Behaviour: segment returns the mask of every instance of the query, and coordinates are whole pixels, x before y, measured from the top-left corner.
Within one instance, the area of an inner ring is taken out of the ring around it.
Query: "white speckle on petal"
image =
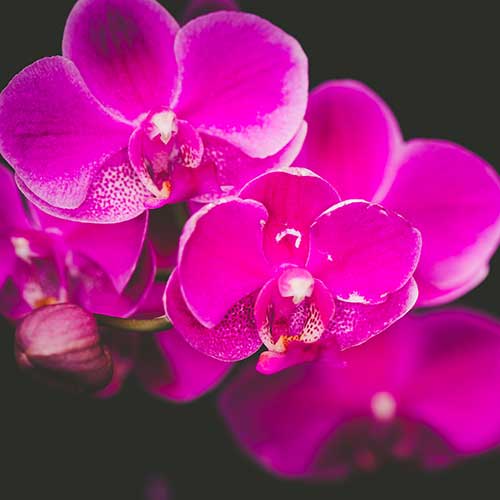
[[[26,238],[22,237],[11,237],[11,242],[14,248],[15,253],[17,257],[26,262],[31,264],[31,257],[34,256],[31,250],[29,242]]]
[[[354,303],[365,303],[367,302],[366,298],[356,291],[354,291],[350,293],[346,300],[347,302]]]
[[[299,248],[302,241],[302,236],[301,232],[296,229],[292,228],[288,228],[278,233],[275,238],[276,242],[278,243],[285,237],[290,235],[291,236],[295,237],[295,241],[294,245],[297,249]]]

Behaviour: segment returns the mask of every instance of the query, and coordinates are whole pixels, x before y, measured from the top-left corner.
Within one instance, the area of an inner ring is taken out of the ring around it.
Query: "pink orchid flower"
[[[312,169],[323,178],[297,168],[263,174],[243,188],[238,197],[253,199],[258,203],[234,199],[206,207],[189,222],[180,243],[179,264],[167,288],[166,311],[191,345],[219,359],[240,360],[254,353],[264,343],[270,352],[262,353],[258,369],[266,374],[317,356],[319,350],[331,343],[343,350],[368,340],[405,314],[416,304],[428,306],[452,301],[469,291],[487,276],[489,261],[500,241],[500,183],[497,173],[483,160],[456,144],[433,140],[415,140],[404,144],[396,120],[384,102],[359,82],[328,82],[311,93],[306,119],[309,127],[304,146],[295,163]],[[418,261],[422,234],[422,253]]]
[[[421,232],[423,241],[421,258],[415,276],[419,290],[418,306],[428,306],[446,303],[462,296],[483,281],[488,273],[488,262],[496,250],[500,240],[500,182],[498,174],[482,159],[459,145],[440,140],[416,139],[404,143],[397,121],[388,107],[374,92],[361,83],[353,81],[331,81],[321,85],[311,93],[306,116],[309,129],[303,148],[295,164],[312,170],[330,182],[337,190],[342,199],[357,198],[376,202],[403,215]]]
[[[205,354],[224,361],[237,361],[252,355],[264,344],[269,350],[261,355],[259,371],[272,372],[316,356],[317,349],[334,343],[344,349],[362,343],[386,328],[403,315],[416,303],[418,290],[412,276],[417,266],[421,244],[420,233],[401,216],[378,205],[360,200],[340,201],[336,191],[323,179],[306,169],[286,168],[265,173],[248,183],[239,194],[205,206],[187,222],[180,240],[178,264],[167,285],[165,299],[167,315],[188,343]]]
[[[141,302],[153,279],[155,271],[152,252],[148,245],[144,245],[147,223],[147,213],[124,223],[109,225],[101,225],[77,223],[58,219],[42,212],[22,198],[15,185],[12,174],[6,168],[0,167],[0,192],[3,202],[0,208],[0,310],[7,318],[16,319],[44,305],[70,301],[78,304],[91,312],[124,316],[132,314]]]
[[[269,22],[251,14],[225,11],[198,17],[181,28],[167,11],[154,0],[79,0],[69,15],[63,37],[63,55],[39,60],[16,75],[0,96],[0,151],[16,172],[16,182],[29,200],[50,214],[72,220],[106,223],[123,221],[136,217],[146,209],[194,197],[211,198],[232,192],[256,175],[273,166],[290,164],[300,149],[305,133],[303,119],[307,102],[307,58],[297,41]]]
[[[292,478],[337,479],[345,476],[354,470],[371,470],[388,460],[409,460],[431,469],[445,466],[456,460],[488,451],[500,444],[500,414],[498,400],[500,383],[500,322],[474,312],[459,309],[407,316],[371,342],[343,353],[344,367],[339,367],[337,360],[331,361],[328,351],[316,363],[307,363],[267,378],[256,373],[251,363],[231,383],[221,395],[220,408],[239,445],[253,458],[272,473]]]

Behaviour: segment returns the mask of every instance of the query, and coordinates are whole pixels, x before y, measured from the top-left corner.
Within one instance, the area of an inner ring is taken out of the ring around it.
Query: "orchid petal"
[[[0,96],[0,150],[29,190],[46,203],[64,209],[75,209],[84,202],[94,174],[109,157],[127,145],[132,126],[112,117],[96,100],[86,86],[80,74],[72,62],[62,57],[53,57],[39,60],[16,75]]]
[[[261,175],[244,186],[239,195],[242,198],[255,200],[263,204],[269,213],[269,217],[264,229],[264,246],[268,259],[275,264],[286,262],[304,265],[309,249],[309,242],[310,226],[321,213],[339,201],[339,197],[333,188],[324,180],[309,170],[296,168],[288,168],[268,172]]]
[[[408,283],[399,291],[389,294],[385,302],[378,304],[349,303],[337,300],[335,306],[335,315],[328,326],[324,336],[334,336],[340,349],[344,350],[361,344],[383,331],[411,310],[418,298],[418,289],[415,281],[412,277]]]
[[[303,148],[295,163],[298,166],[309,168],[324,178],[336,188],[342,199],[356,198],[371,200],[379,188],[393,177],[391,161],[394,153],[402,142],[402,137],[396,119],[384,101],[370,89],[360,82],[344,80],[327,82],[314,89],[310,94],[306,118],[309,128]]]
[[[15,183],[13,173],[5,167],[0,164],[0,194],[2,201],[0,205],[0,232],[10,228],[23,229],[29,229],[31,225],[28,219],[28,214],[21,195]]]
[[[224,319],[213,328],[206,328],[196,320],[188,308],[182,294],[177,269],[172,274],[167,285],[164,298],[166,312],[175,327],[188,343],[195,349],[206,355],[221,361],[232,362],[247,358],[257,351],[262,344],[256,328],[253,312],[255,298],[252,294],[243,298],[228,311]]]
[[[173,49],[174,39],[179,27],[173,17],[155,0],[81,0],[76,3],[67,20],[63,40],[63,54],[75,63],[91,91],[106,107],[131,120],[159,105],[169,105],[175,96],[177,89],[177,67]]]
[[[135,218],[145,211],[145,203],[152,195],[142,183],[137,174],[129,162],[126,149],[124,149],[107,159],[91,179],[85,201],[79,207],[72,209],[59,208],[47,203],[30,190],[20,177],[16,177],[16,181],[20,190],[33,204],[39,207],[45,212],[56,217],[79,222],[104,223],[119,223]]]
[[[68,267],[68,291],[72,301],[81,305],[86,309],[94,313],[125,317],[132,315],[140,306],[153,282],[156,271],[153,252],[150,245],[146,244],[143,249],[131,278],[123,290],[118,292],[107,274],[100,265],[84,255],[74,252],[65,260]]]
[[[422,283],[419,305],[437,304],[460,296],[478,283],[473,277],[481,274],[498,246],[500,239],[500,181],[498,175],[485,161],[458,145],[442,141],[428,140],[414,140],[407,144],[400,159],[396,179],[382,203],[387,207],[399,212],[421,231],[423,240],[422,253],[416,275],[418,283]],[[449,294],[454,288],[459,292]],[[426,290],[432,290],[429,296]],[[438,290],[442,290],[441,299]]]
[[[465,310],[452,310],[432,313],[416,319],[414,335],[418,335],[419,339],[415,356],[419,361],[415,368],[414,376],[409,380],[405,388],[402,403],[406,412],[427,424],[441,434],[453,447],[458,453],[469,454],[478,453],[497,446],[500,441],[500,414],[497,397],[500,387],[500,323],[492,318]]]
[[[250,157],[236,147],[221,139],[203,134],[204,150],[203,166],[212,165],[214,173],[217,177],[218,191],[215,196],[233,194],[248,182],[268,170],[290,166],[302,147],[307,130],[307,125],[304,121],[299,130],[287,145],[277,153],[262,159]],[[196,198],[203,201],[203,196]]]
[[[216,12],[193,20],[180,29],[175,42],[175,50],[182,77],[182,90],[175,112],[183,119],[187,120],[202,132],[221,138],[239,148],[249,156],[262,158],[276,153],[288,143],[298,130],[304,115],[307,99],[307,58],[297,41],[274,25],[254,15],[237,12]]]
[[[232,367],[232,363],[222,362],[207,356],[192,348],[174,328],[173,330],[159,333],[153,338],[145,339],[136,368],[136,372],[139,379],[148,392],[163,399],[179,402],[189,402],[203,395],[215,387],[227,374]]]
[[[349,200],[336,205],[321,215],[311,228],[311,250],[308,262],[308,268],[329,287],[338,299],[349,302],[370,304],[383,302],[387,295],[402,288],[414,273],[420,254],[421,240],[419,232],[402,217],[378,205],[359,200]]]
[[[148,217],[146,212],[134,219],[122,223],[105,225],[78,223],[69,221],[51,216],[37,209],[36,207],[31,207],[42,229],[47,232],[61,236],[69,249],[83,254],[97,263],[109,276],[118,292],[122,291],[133,274],[142,249],[146,232]]]
[[[500,387],[500,324],[495,320],[470,311],[451,310],[404,318],[383,335],[359,348],[345,351],[343,367],[335,366],[327,355],[316,362],[292,368],[276,375],[264,377],[256,373],[251,362],[225,389],[219,402],[222,413],[240,445],[265,467],[275,474],[313,479],[337,479],[348,474],[354,468],[371,468],[389,457],[416,460],[425,467],[434,468],[466,456],[489,450],[500,442],[500,416],[496,396]]]
[[[255,201],[226,198],[215,204],[207,205],[188,220],[182,233],[179,246],[178,273],[183,295],[190,310],[200,323],[208,328],[215,327],[237,302],[253,292],[266,282],[271,271],[262,249],[263,226],[267,218],[267,213],[264,207]]]

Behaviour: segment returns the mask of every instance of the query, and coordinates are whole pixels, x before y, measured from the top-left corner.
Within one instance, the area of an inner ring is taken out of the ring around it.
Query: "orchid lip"
[[[320,298],[324,292],[321,284],[316,281],[309,271],[303,268],[292,266],[294,267],[284,267],[278,277],[267,284],[259,296],[259,311],[264,305],[265,311],[264,316],[259,321],[259,333],[264,344],[270,351],[277,353],[286,353],[292,345],[309,345],[317,343],[321,338],[327,326],[326,315],[329,319],[333,311],[324,311],[325,305],[324,300]],[[263,313],[258,312],[258,318]]]
[[[201,163],[204,149],[202,141],[198,133],[188,122],[179,119],[173,110],[163,107],[159,107],[142,116],[129,141],[129,159],[144,185],[153,196],[144,203],[149,208],[156,208],[165,204],[171,197],[176,185],[180,182],[178,173],[183,169],[196,169]]]

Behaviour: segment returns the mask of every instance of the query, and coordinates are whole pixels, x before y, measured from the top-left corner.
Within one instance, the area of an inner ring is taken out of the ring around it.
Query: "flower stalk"
[[[95,318],[100,326],[110,327],[114,329],[131,332],[142,333],[156,333],[168,330],[172,328],[171,322],[165,317],[160,317],[149,319],[126,318],[122,318],[99,314],[95,314]]]

